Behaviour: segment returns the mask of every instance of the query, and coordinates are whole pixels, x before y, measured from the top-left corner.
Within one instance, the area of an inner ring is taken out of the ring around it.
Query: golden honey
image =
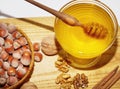
[[[68,14],[76,18],[83,24],[91,23],[93,22],[98,23],[102,25],[106,28],[107,28],[107,32],[106,37],[102,39],[98,39],[90,36],[84,32],[84,29],[78,26],[70,26],[61,21],[60,19],[56,18],[55,25],[55,31],[56,37],[58,41],[62,47],[67,53],[76,58],[77,59],[72,59],[78,62],[82,60],[83,64],[88,62],[85,61],[89,61],[94,58],[100,55],[104,52],[110,47],[113,42],[115,38],[116,32],[117,32],[115,26],[116,19],[112,19],[115,18],[112,12],[110,15],[111,10],[107,9],[103,7],[105,5],[101,4],[99,6],[99,2],[95,1],[81,1],[77,0],[79,1],[73,1],[64,6],[60,11]]]

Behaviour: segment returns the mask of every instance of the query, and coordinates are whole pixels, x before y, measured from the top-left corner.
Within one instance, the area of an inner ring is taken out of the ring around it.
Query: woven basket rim
[[[19,31],[26,39],[30,48],[31,52],[31,62],[28,69],[27,73],[23,76],[23,78],[18,81],[18,82],[13,85],[6,88],[4,89],[16,89],[16,88],[21,86],[22,84],[28,80],[29,80],[28,77],[29,79],[31,75],[34,67],[34,52],[31,40],[29,38],[26,34],[26,33],[22,31],[23,30],[17,27],[17,31]]]

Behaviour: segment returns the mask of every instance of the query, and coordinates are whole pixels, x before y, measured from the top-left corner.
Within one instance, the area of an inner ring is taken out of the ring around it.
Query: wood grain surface
[[[88,76],[89,80],[89,84],[87,89],[92,89],[93,86],[104,77],[104,76],[118,65],[120,65],[120,31],[119,31],[118,30],[117,38],[112,47],[106,52],[101,56],[101,61],[94,67],[93,68],[84,70],[80,69],[76,69],[72,67],[70,67],[70,71],[68,73],[72,75],[70,76],[74,76],[77,73],[84,73]],[[39,17],[35,18],[14,18],[0,19],[0,22],[4,22],[11,23],[15,24],[18,28],[22,29],[28,36],[30,38],[31,42],[38,42],[40,43],[43,38],[49,35],[54,34],[54,17]],[[34,70],[32,75],[30,79],[30,81],[35,83],[37,85],[38,89],[59,89],[59,85],[56,85],[55,82],[56,77],[60,74],[62,73],[56,69],[54,64],[58,57],[58,55],[52,56],[47,56],[43,54],[43,60],[40,62],[35,62]],[[112,89],[120,89],[120,80],[111,88]],[[120,30],[120,27],[119,29]]]

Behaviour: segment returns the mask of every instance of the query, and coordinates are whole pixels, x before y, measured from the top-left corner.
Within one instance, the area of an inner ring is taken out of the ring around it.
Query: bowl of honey
[[[100,55],[102,54],[111,47],[114,42],[115,41],[118,28],[118,23],[116,17],[113,12],[108,6],[101,2],[96,0],[76,0],[72,1],[63,6],[60,10],[60,12],[63,12],[76,18],[82,23],[84,24],[93,22],[98,23],[107,28],[107,33],[105,38],[101,39],[97,39],[89,36],[84,33],[83,28],[75,26],[70,26],[61,21],[60,19],[56,18],[55,20],[54,29],[57,41],[58,41],[65,53],[64,53],[71,65],[78,68],[86,68],[94,66],[100,59]]]

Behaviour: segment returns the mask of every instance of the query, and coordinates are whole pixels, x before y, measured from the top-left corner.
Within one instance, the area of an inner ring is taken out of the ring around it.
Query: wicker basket
[[[13,85],[6,88],[4,89],[19,89],[19,88],[21,85],[29,80],[33,71],[34,65],[34,56],[32,43],[28,37],[23,31],[18,28],[16,29],[25,37],[28,42],[28,44],[30,48],[31,52],[31,63],[30,64],[27,72],[22,79],[21,79],[16,83]]]

